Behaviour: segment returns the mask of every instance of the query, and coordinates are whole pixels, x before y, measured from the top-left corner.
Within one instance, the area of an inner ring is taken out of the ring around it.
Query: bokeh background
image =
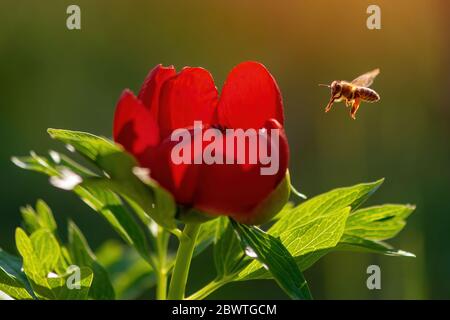
[[[316,298],[403,299],[450,298],[450,203],[449,199],[450,161],[449,137],[450,133],[450,3],[445,0],[390,0],[218,1],[18,1],[2,0],[0,4],[0,163],[1,182],[0,246],[14,253],[14,228],[20,224],[19,207],[43,197],[53,209],[61,226],[69,216],[76,221],[94,247],[115,236],[107,224],[72,194],[51,187],[45,177],[18,169],[10,161],[11,155],[26,155],[31,148],[40,153],[60,147],[46,135],[46,127],[78,129],[110,137],[115,104],[122,90],[128,87],[136,92],[149,69],[158,63],[173,64],[179,69],[186,65],[210,69],[220,89],[229,70],[241,61],[258,60],[265,64],[277,80],[283,94],[291,152],[291,169],[294,184],[303,192],[310,196],[338,187],[386,177],[384,185],[371,200],[370,204],[393,202],[417,204],[417,210],[410,218],[407,227],[392,243],[402,249],[416,253],[417,259],[384,257],[354,253],[334,253],[325,257],[306,273]],[[382,71],[373,86],[383,97],[380,103],[361,106],[356,122],[350,119],[346,108],[341,104],[328,114],[322,113],[330,92],[316,84],[351,78],[379,66]],[[229,285],[213,294],[210,298],[287,298],[272,281],[253,281]],[[207,251],[195,260],[191,280],[195,287],[211,279],[214,274],[211,252]],[[66,8],[70,3],[81,6],[82,30],[69,32],[66,27]],[[382,290],[369,291],[366,287],[366,269],[369,264],[379,264],[382,271]],[[382,30],[366,29],[366,10],[370,3],[380,5],[382,12]]]

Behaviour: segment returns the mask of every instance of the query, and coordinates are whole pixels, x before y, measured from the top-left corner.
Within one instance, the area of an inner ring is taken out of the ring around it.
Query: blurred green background
[[[231,67],[245,60],[257,60],[265,64],[277,80],[283,94],[291,154],[291,170],[294,184],[303,192],[310,196],[338,187],[386,177],[384,184],[369,204],[392,202],[417,204],[417,209],[410,219],[407,227],[392,243],[402,249],[416,253],[417,259],[384,257],[353,253],[332,253],[306,273],[315,298],[392,299],[450,298],[450,203],[449,199],[450,161],[449,137],[450,131],[450,21],[450,3],[445,0],[390,0],[225,1],[16,1],[2,0],[0,4],[0,131],[2,139],[0,154],[1,190],[0,245],[13,253],[14,228],[20,224],[19,207],[43,197],[53,209],[61,226],[69,216],[76,221],[94,247],[115,235],[105,222],[72,194],[51,187],[45,177],[18,169],[10,161],[11,155],[25,155],[31,149],[41,153],[60,146],[46,135],[46,127],[82,130],[110,137],[115,104],[122,90],[128,87],[136,92],[149,69],[158,63],[173,64],[180,70],[184,65],[205,67],[212,72],[219,89]],[[383,97],[379,104],[362,104],[357,121],[350,120],[346,107],[339,103],[329,115],[322,112],[329,97],[328,90],[316,85],[338,79],[351,79],[375,67],[382,69],[373,86]],[[287,298],[272,281],[253,281],[229,285],[213,294],[210,298]],[[193,262],[192,289],[212,279],[214,273],[211,252],[207,251]],[[366,267],[371,264],[379,264],[382,272],[382,290],[369,291],[366,287]],[[382,9],[382,29],[371,31],[366,28],[366,8],[375,2]],[[69,4],[78,4],[81,8],[82,30],[69,31],[66,27],[66,9]]]

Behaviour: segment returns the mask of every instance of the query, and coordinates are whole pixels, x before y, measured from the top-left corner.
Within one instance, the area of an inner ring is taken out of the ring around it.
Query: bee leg
[[[355,118],[356,112],[357,112],[360,105],[360,101],[361,102],[359,99],[355,99],[353,102],[352,107],[350,113],[351,119],[352,117],[355,121],[356,120],[356,116]]]
[[[330,111],[335,99],[336,98],[332,97],[326,107],[325,110],[326,113]]]
[[[347,107],[351,107],[353,105],[354,101],[355,100],[346,100],[346,105]]]

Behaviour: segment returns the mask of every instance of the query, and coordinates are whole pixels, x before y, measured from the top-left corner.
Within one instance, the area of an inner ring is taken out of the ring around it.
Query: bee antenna
[[[324,84],[319,84],[317,85],[322,86],[330,88],[330,85]]]

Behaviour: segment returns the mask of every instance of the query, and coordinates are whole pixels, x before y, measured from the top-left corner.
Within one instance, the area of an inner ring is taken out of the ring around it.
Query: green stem
[[[201,300],[205,298],[212,293],[227,283],[227,281],[223,279],[215,279],[199,290],[193,294],[186,298],[186,300]]]
[[[167,273],[162,271],[161,271],[156,275],[158,276],[157,281],[156,300],[164,300],[166,299],[167,285]]]
[[[161,227],[158,228],[158,233],[156,241],[157,241],[158,261],[157,279],[157,283],[156,298],[159,300],[165,300],[167,296],[167,275],[168,273],[166,264],[167,258],[167,250],[168,246],[169,234]]]
[[[196,239],[200,229],[200,224],[193,224],[186,224],[186,225],[179,239],[180,241],[179,247],[177,253],[174,267],[170,284],[168,299],[172,300],[180,300],[184,299],[186,285],[191,261],[196,241]]]

